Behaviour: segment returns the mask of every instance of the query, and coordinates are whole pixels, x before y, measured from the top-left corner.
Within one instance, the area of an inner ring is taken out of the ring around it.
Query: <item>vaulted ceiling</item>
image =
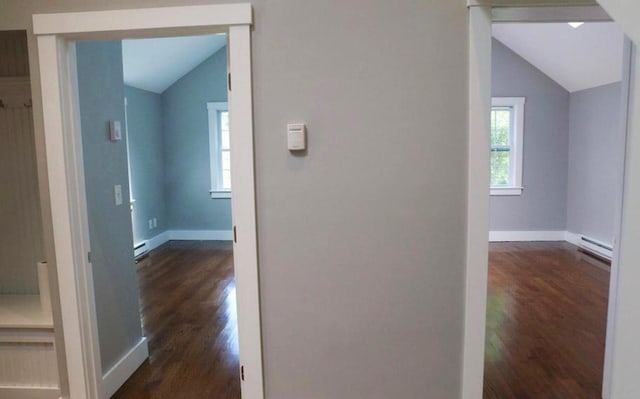
[[[205,35],[203,36],[194,36],[128,40],[123,40],[123,67],[125,84],[145,90],[157,93],[161,93],[209,57],[226,45],[227,39],[226,35]]]
[[[586,23],[576,29],[565,23],[523,23],[493,24],[493,36],[570,92],[582,90],[614,82],[620,81],[622,76],[622,65],[624,34],[617,24],[610,22],[605,23]]]

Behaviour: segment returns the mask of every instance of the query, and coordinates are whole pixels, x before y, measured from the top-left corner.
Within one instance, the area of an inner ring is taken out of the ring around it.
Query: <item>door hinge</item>
[[[237,237],[236,226],[233,226],[233,239],[234,243],[237,243]]]
[[[244,366],[241,366],[241,380],[243,381],[245,380],[244,371]]]
[[[88,252],[87,254],[87,258],[89,263],[91,262],[91,252]]]
[[[232,74],[228,73],[228,91],[231,91],[231,75]]]

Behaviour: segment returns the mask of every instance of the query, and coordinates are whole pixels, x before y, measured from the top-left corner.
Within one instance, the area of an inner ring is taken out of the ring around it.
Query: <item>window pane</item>
[[[498,145],[501,146],[510,146],[510,134],[512,123],[512,109],[508,108],[499,108],[497,107],[492,109],[491,114],[491,145],[494,146]]]
[[[222,161],[222,170],[225,171],[229,171],[230,169],[230,151],[222,151],[221,155]]]
[[[510,185],[510,151],[491,151],[491,186]]]
[[[230,171],[228,170],[223,170],[222,173],[222,188],[226,190],[230,190],[231,188],[231,182]]]
[[[220,141],[222,149],[230,149],[229,121],[229,115],[227,111],[222,111],[219,113],[220,133],[221,137]]]

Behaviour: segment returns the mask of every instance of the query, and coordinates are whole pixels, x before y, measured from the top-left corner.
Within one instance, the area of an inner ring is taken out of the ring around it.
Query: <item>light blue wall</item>
[[[492,196],[490,202],[490,230],[499,231],[565,231],[566,218],[569,118],[569,93],[539,70],[501,43],[493,39],[492,95],[499,97],[526,97],[524,129],[523,183],[524,189],[521,196]]]
[[[118,361],[142,336],[139,309],[139,296],[132,248],[131,217],[127,199],[129,194],[128,183],[126,139],[112,143],[109,139],[108,121],[113,120],[124,121],[124,90],[120,42],[94,42],[77,44],[77,60],[81,124],[85,170],[85,178],[96,307],[101,358],[103,370],[107,370]],[[116,207],[114,200],[114,188],[117,184],[122,186],[124,203]]]
[[[174,84],[162,94],[165,153],[165,190],[167,205],[168,228],[176,230],[231,230],[231,207],[229,199],[211,199],[209,191],[211,187],[210,180],[210,164],[207,102],[221,102],[227,100],[226,72],[227,70],[226,47],[224,47]]]
[[[622,161],[624,154],[624,130],[620,124],[621,114],[621,83],[616,83],[577,92],[571,94],[569,157],[568,179],[567,228],[570,232],[588,236],[612,245],[614,233],[615,213],[619,199],[622,176],[623,176]]]
[[[162,95],[131,87],[125,85],[125,95],[127,99],[128,134],[130,157],[132,196],[135,200],[132,216],[134,244],[151,238],[163,232],[167,229],[164,182],[165,171],[164,160],[164,143],[162,111]],[[148,223],[151,218],[157,218],[157,226],[150,229]]]

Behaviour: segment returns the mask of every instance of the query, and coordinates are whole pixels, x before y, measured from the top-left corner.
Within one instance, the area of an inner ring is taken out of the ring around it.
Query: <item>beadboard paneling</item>
[[[0,343],[0,386],[9,387],[49,387],[53,388],[58,387],[57,362],[54,347],[52,343],[45,343],[31,342],[29,343]]]

